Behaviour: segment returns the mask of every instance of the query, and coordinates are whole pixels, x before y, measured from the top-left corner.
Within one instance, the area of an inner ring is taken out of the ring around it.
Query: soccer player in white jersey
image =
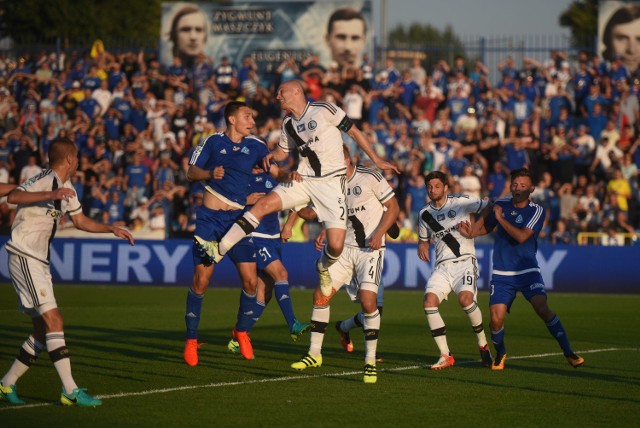
[[[297,210],[313,203],[327,232],[327,244],[316,263],[323,295],[331,294],[331,280],[328,268],[337,261],[344,247],[347,217],[344,189],[346,167],[342,152],[342,132],[346,132],[373,161],[378,168],[398,171],[395,167],[378,156],[360,130],[355,126],[342,109],[331,103],[325,102],[306,102],[303,85],[299,80],[289,80],[279,87],[277,97],[282,109],[290,112],[283,120],[281,137],[278,146],[270,153],[270,158],[278,162],[286,159],[292,150],[299,150],[300,163],[297,171],[304,180],[280,184],[276,189],[261,199],[232,226],[219,242],[211,241],[201,242],[202,248],[215,264],[238,242],[253,231],[267,214],[293,208]]]
[[[11,238],[6,247],[9,254],[8,263],[12,283],[18,296],[20,310],[32,316],[33,332],[23,344],[12,366],[2,379],[0,386],[0,398],[12,404],[24,404],[17,394],[15,384],[34,362],[45,347],[63,384],[60,400],[63,405],[89,406],[94,407],[101,404],[101,400],[91,397],[84,388],[79,388],[72,377],[69,354],[64,337],[62,317],[56,303],[50,272],[50,244],[55,234],[60,219],[68,212],[75,227],[81,230],[97,233],[111,233],[134,244],[134,240],[128,231],[114,226],[98,223],[84,215],[70,179],[76,172],[78,164],[78,150],[74,143],[64,138],[52,142],[48,152],[50,168],[24,182],[8,195],[7,202],[19,205],[11,232]]]
[[[458,297],[458,302],[468,317],[476,336],[483,365],[490,367],[492,363],[492,358],[484,331],[481,311],[476,302],[478,270],[475,254],[474,240],[462,236],[456,228],[461,221],[469,221],[471,214],[478,214],[487,205],[486,201],[465,195],[448,195],[448,179],[446,174],[435,171],[428,174],[425,179],[427,190],[431,202],[419,212],[419,234],[418,255],[421,260],[429,262],[431,242],[435,244],[435,268],[427,283],[424,298],[424,309],[431,332],[441,355],[438,361],[430,367],[435,371],[454,365],[455,361],[449,350],[446,335],[446,327],[438,308],[452,290]]]
[[[383,268],[385,243],[385,234],[395,222],[399,211],[399,206],[392,189],[382,175],[377,171],[369,168],[352,165],[347,147],[343,146],[344,156],[347,167],[347,203],[348,225],[344,250],[336,263],[330,266],[331,289],[328,297],[319,287],[315,289],[311,325],[310,351],[290,367],[300,371],[310,367],[320,367],[322,363],[321,351],[325,332],[330,318],[330,300],[344,284],[348,284],[354,279],[359,289],[358,296],[364,313],[363,328],[366,346],[364,372],[364,383],[373,383],[377,382],[376,353],[380,324],[380,315],[377,305],[377,296]],[[324,233],[316,239],[316,249],[324,248]],[[318,216],[321,221],[323,217],[318,210]]]

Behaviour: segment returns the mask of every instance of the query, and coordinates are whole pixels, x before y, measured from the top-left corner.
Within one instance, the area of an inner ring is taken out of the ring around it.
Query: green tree
[[[19,43],[46,42],[59,38],[64,42],[93,40],[97,38],[108,40],[124,39],[129,40],[156,41],[160,30],[161,0],[148,0],[142,1],[118,0],[0,0],[0,30],[3,36],[9,36]]]
[[[447,25],[443,31],[438,29],[430,24],[424,24],[414,23],[407,27],[398,24],[394,29],[389,32],[389,45],[390,49],[414,49],[427,52],[431,58],[431,62],[443,59],[450,61],[455,56],[462,56],[466,58],[464,45],[454,32],[451,26]]]
[[[564,27],[568,27],[571,31],[572,37],[572,42],[576,47],[592,46],[597,35],[598,15],[598,0],[575,0],[569,6],[559,17],[559,24]]]

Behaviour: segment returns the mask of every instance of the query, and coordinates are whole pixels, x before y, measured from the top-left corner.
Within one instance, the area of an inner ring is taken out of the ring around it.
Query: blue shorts
[[[281,239],[253,237],[253,243],[256,253],[256,260],[258,272],[262,272],[268,265],[275,261],[282,260],[281,250],[282,246]]]
[[[537,272],[511,277],[499,275],[492,275],[490,286],[490,305],[499,304],[505,304],[509,312],[518,291],[522,293],[525,298],[529,301],[535,296],[540,295],[546,296],[546,292],[544,283],[541,274]]]
[[[219,241],[234,223],[236,219],[243,215],[243,210],[224,211],[212,210],[202,206],[196,210],[196,226],[194,234],[208,241]],[[253,243],[250,237],[246,237],[237,243],[226,255],[236,264],[256,261],[255,250]],[[207,260],[202,257],[199,250],[195,244],[192,246],[192,253],[194,265],[203,264],[208,264]]]

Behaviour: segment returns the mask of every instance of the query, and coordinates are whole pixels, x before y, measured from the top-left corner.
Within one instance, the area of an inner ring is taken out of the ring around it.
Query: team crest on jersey
[[[296,126],[296,128],[297,132],[301,132],[305,131],[306,127],[305,129],[305,124],[303,123],[301,123]]]
[[[454,210],[450,210],[449,212],[448,210],[447,216],[452,219],[456,217],[456,212]]]
[[[61,216],[62,212],[54,209],[48,209],[46,213],[46,215],[51,217],[55,219],[57,219]]]
[[[241,149],[241,153],[248,155],[250,154],[250,149],[248,147],[244,147]]]
[[[437,220],[439,221],[443,221],[445,219],[445,215],[443,214],[438,214],[437,216]]]
[[[515,221],[515,223],[519,223],[518,224],[523,222],[523,217],[520,215],[518,215]]]
[[[353,188],[353,194],[357,196],[361,195],[362,191],[360,187],[361,186],[357,186]]]
[[[309,130],[313,130],[316,129],[317,125],[317,122],[313,120],[311,120],[308,124],[308,126]]]
[[[273,187],[273,185],[271,181],[266,181],[265,186],[268,189],[272,189]]]
[[[233,149],[234,152],[240,150],[240,147],[238,146],[234,146]]]
[[[226,149],[223,148],[219,153],[225,155],[223,154],[227,154],[227,153]]]

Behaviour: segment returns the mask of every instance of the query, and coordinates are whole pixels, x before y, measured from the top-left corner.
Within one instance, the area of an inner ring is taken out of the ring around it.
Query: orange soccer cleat
[[[252,346],[250,336],[249,338],[248,332],[242,332],[238,331],[234,328],[232,331],[233,338],[239,343],[240,351],[241,354],[245,359],[250,360],[254,359],[254,354]]]

